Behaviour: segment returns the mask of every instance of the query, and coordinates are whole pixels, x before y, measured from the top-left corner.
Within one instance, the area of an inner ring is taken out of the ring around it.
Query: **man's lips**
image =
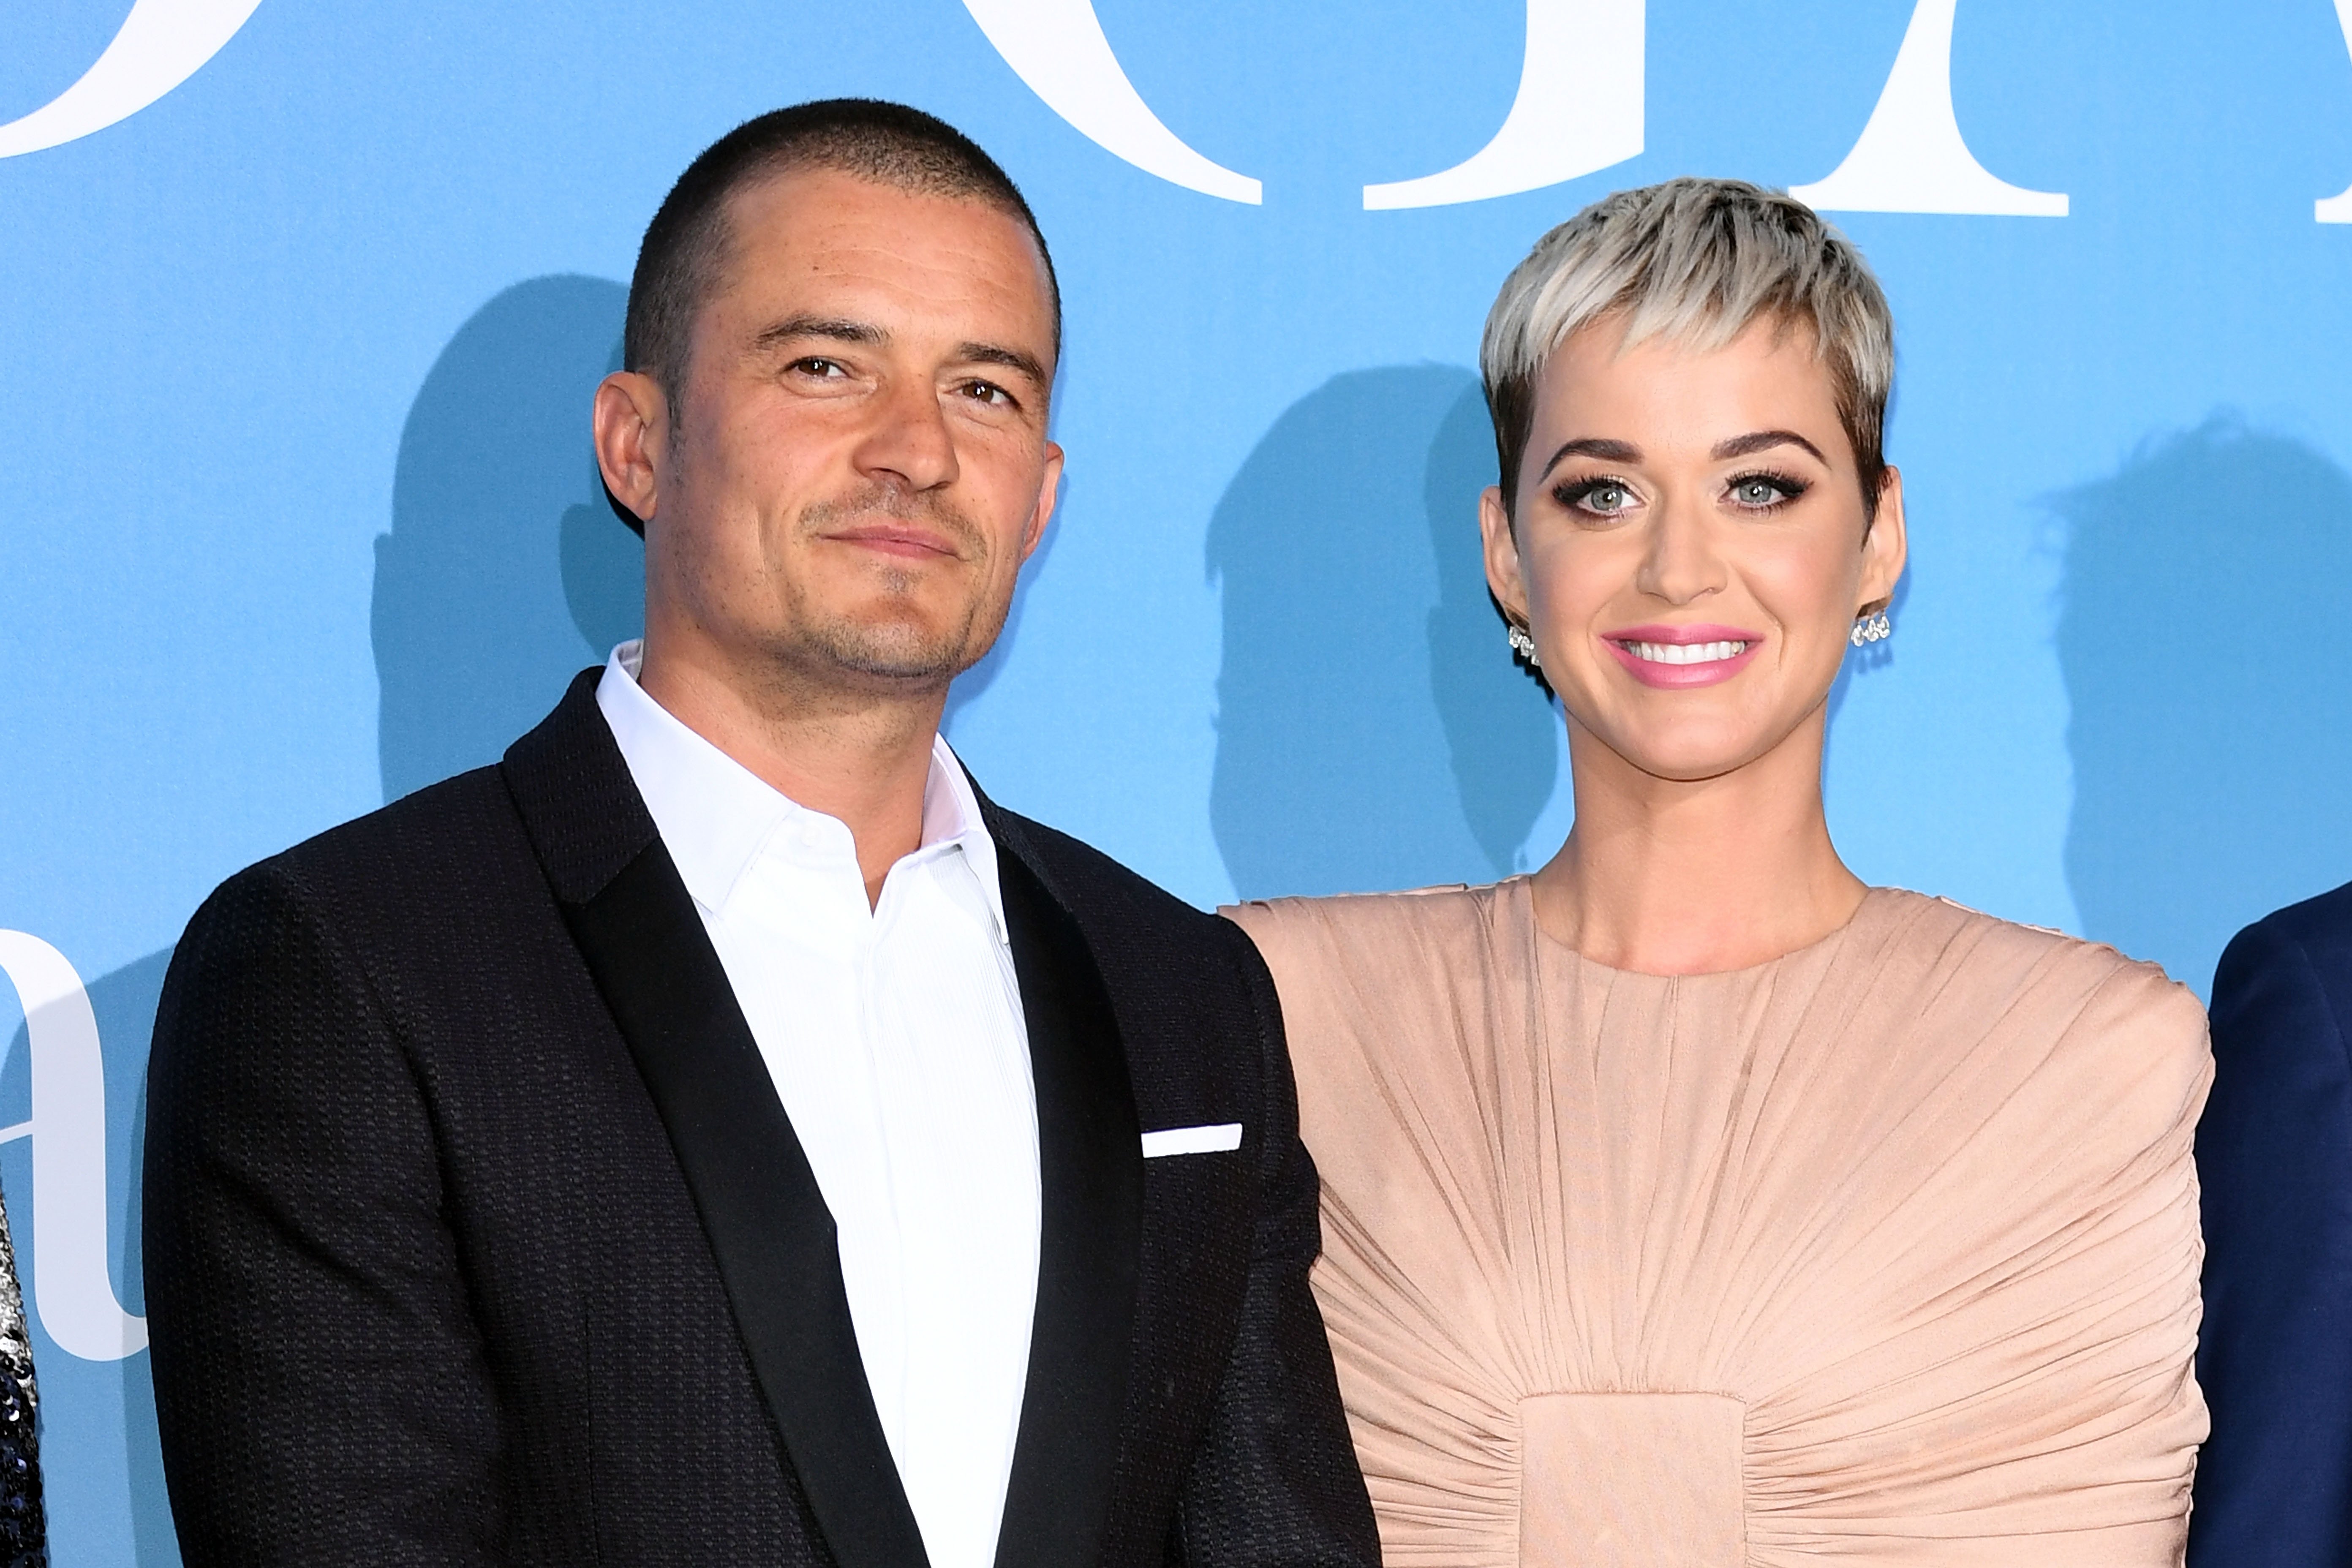
[[[951,541],[941,534],[915,525],[898,523],[872,523],[829,531],[822,535],[825,539],[908,558],[956,557],[959,552]]]
[[[1680,689],[1714,685],[1731,679],[1751,662],[1763,641],[1761,634],[1748,629],[1709,624],[1680,625],[1652,624],[1619,629],[1603,635],[1602,641],[1620,664],[1639,681],[1654,688]]]

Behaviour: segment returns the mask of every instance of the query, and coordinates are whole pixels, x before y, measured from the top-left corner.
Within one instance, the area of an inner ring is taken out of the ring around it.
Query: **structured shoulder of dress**
[[[2016,962],[2044,963],[2055,960],[2108,970],[2161,986],[2183,990],[2158,964],[2126,955],[2109,944],[2048,927],[2009,920],[1979,910],[1942,895],[1927,895],[1894,888],[1873,889],[1877,896],[1900,905],[1910,904],[1919,912],[1934,911],[1927,923],[1948,923],[1987,949],[1986,957],[2000,955]]]
[[[1490,909],[1498,886],[1454,883],[1392,891],[1259,899],[1221,907],[1217,912],[1255,934],[1262,931],[1386,931],[1465,920],[1483,921]]]
[[[2193,993],[2153,963],[2134,959],[2105,943],[2000,918],[1944,899],[1893,889],[1879,889],[1881,930],[1891,948],[1877,959],[1883,973],[1913,974],[1923,1008],[1940,1014],[1965,997],[1968,1010],[1990,1027],[2002,1021],[2070,1043],[2073,1049],[2112,1054],[2116,1063],[2152,1072],[2170,1063],[2185,1089],[2200,1093],[2210,1065],[2205,1010]]]
[[[1401,971],[1436,963],[1451,968],[1465,954],[1491,946],[1500,885],[1450,884],[1401,891],[1250,900],[1218,911],[1242,928],[1255,943],[1280,981],[1295,985],[1311,974],[1331,979],[1346,973],[1368,983],[1379,977],[1401,981]]]

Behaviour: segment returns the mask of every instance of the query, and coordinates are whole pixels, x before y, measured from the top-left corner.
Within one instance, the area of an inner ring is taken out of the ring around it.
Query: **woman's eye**
[[[1735,504],[1749,510],[1771,510],[1802,495],[1808,487],[1796,481],[1763,475],[1749,475],[1733,480],[1730,488],[1731,497]]]
[[[1627,510],[1633,503],[1634,499],[1628,486],[1620,481],[1602,479],[1565,487],[1557,494],[1562,505],[1589,513],[1612,515]]]

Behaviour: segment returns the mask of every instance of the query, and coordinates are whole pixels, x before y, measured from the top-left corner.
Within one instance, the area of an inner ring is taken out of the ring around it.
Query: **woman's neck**
[[[1559,854],[1532,879],[1537,919],[1549,934],[1604,966],[1659,974],[1689,974],[1748,968],[1818,942],[1848,923],[1868,889],[1840,860],[1827,833],[1820,786],[1820,763],[1826,714],[1819,711],[1773,752],[1727,773],[1698,782],[1666,781],[1639,770],[1570,721],[1570,747],[1576,805],[1575,826]]]

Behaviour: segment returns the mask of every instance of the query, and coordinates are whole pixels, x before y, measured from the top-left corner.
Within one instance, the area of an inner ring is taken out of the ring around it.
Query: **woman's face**
[[[1787,743],[1821,709],[1838,672],[1857,613],[1889,599],[1905,561],[1900,479],[1890,469],[1874,523],[1866,531],[1854,455],[1837,416],[1833,388],[1808,331],[1759,320],[1722,349],[1701,353],[1654,338],[1621,353],[1622,321],[1605,319],[1576,333],[1552,355],[1542,374],[1511,528],[1495,489],[1481,509],[1489,582],[1503,606],[1530,626],[1543,669],[1574,722],[1636,769],[1661,779],[1700,780],[1733,772]]]

